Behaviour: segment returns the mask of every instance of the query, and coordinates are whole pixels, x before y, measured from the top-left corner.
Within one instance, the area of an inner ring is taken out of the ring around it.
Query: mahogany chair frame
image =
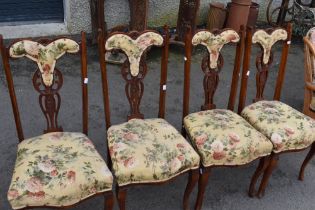
[[[224,64],[224,60],[222,54],[220,53],[218,61],[218,65],[217,69],[211,69],[209,65],[209,51],[205,56],[202,61],[201,67],[203,71],[204,75],[203,84],[205,96],[205,101],[201,108],[202,111],[215,109],[217,107],[214,103],[214,96],[218,86],[219,80],[219,73],[222,68]],[[245,29],[242,25],[239,32],[240,40],[237,44],[232,79],[230,92],[228,104],[227,109],[233,111],[234,111],[235,102],[237,95],[237,89],[240,76],[241,65],[242,63],[242,58],[245,40]],[[185,44],[185,55],[186,55],[184,79],[183,106],[183,120],[189,113],[190,84],[191,62],[192,52],[193,48],[192,43],[192,32],[189,28],[186,33]],[[195,210],[200,210],[202,207],[203,200],[206,188],[210,174],[212,168],[225,167],[238,167],[237,165],[233,166],[229,166],[221,165],[206,167],[201,164],[200,170],[200,174],[198,184],[198,196],[195,205]],[[210,31],[215,35],[219,34],[227,29],[221,30],[214,30]],[[203,31],[208,31],[206,30],[200,30]],[[198,33],[199,31],[195,32]]]
[[[140,103],[144,91],[143,82],[147,72],[146,57],[147,49],[143,54],[141,58],[139,72],[138,76],[132,76],[130,70],[130,65],[128,59],[122,66],[121,74],[126,82],[125,89],[126,95],[128,99],[130,107],[130,115],[127,116],[127,120],[134,119],[144,119],[144,115],[140,111]],[[134,183],[123,186],[116,185],[116,194],[120,210],[124,210],[126,209],[125,205],[126,201],[127,190],[132,187],[147,185],[161,185],[172,181],[179,176],[187,173],[189,174],[189,178],[183,198],[183,209],[189,210],[189,197],[200,176],[197,168],[178,175],[166,181],[155,183]],[[104,56],[107,51],[105,47],[106,40],[103,32],[99,30],[98,40],[99,46],[99,59],[101,70],[103,93],[106,128],[107,131],[111,125],[110,113],[108,84],[107,73],[107,69]],[[165,26],[163,36],[164,40],[162,53],[161,66],[160,91],[159,98],[159,108],[158,117],[165,119],[165,103],[166,91],[165,87],[167,80],[167,70],[169,51],[169,42],[170,38],[168,26]],[[116,34],[123,34],[128,36],[133,39],[135,39],[145,32],[157,32],[150,30],[145,30],[141,32],[133,31],[127,33],[115,32],[108,36],[108,38]],[[112,170],[111,158],[108,159],[108,164]],[[109,147],[107,153],[109,157]]]
[[[252,197],[256,195],[257,197],[261,197],[265,194],[265,190],[267,186],[268,182],[273,170],[276,168],[279,158],[282,153],[297,152],[307,149],[306,147],[305,149],[282,151],[284,152],[276,153],[272,152],[270,156],[262,158],[256,171],[255,172],[255,182],[252,182],[250,187],[249,194]],[[292,25],[288,22],[286,29],[288,35],[286,40],[282,44],[282,51],[280,64],[274,93],[273,100],[280,101],[281,92],[284,80],[285,74],[286,65],[288,56],[288,52],[290,47],[292,35]],[[256,60],[256,66],[257,70],[256,77],[256,96],[253,102],[264,100],[264,89],[268,78],[268,74],[273,60],[273,55],[272,51],[268,64],[263,64],[262,60],[263,58],[263,51],[257,55]],[[253,28],[247,28],[247,35],[243,67],[241,87],[240,95],[239,108],[239,114],[245,106],[247,87],[248,77],[249,73],[250,59],[252,43]],[[310,160],[314,154],[315,150],[315,146],[313,144],[309,153],[304,161],[302,166],[300,170],[300,180],[303,180],[304,170],[307,164]],[[257,180],[263,173],[263,175],[257,194],[255,191],[255,185]],[[280,28],[273,28],[265,30],[270,33]],[[264,49],[259,45],[262,50]]]
[[[33,76],[33,85],[36,91],[39,92],[39,103],[42,111],[45,116],[47,124],[47,129],[43,131],[43,133],[56,132],[61,132],[63,131],[62,127],[58,125],[58,115],[61,103],[61,99],[59,92],[63,84],[63,77],[61,72],[55,67],[53,83],[51,86],[46,86],[42,79],[40,71],[37,66],[37,69]],[[0,44],[3,64],[12,106],[19,142],[21,142],[25,139],[23,131],[17,99],[14,86],[10,63],[10,59],[16,59],[10,57],[9,48],[18,41],[27,40],[32,40],[30,39],[19,39],[15,41],[6,49],[2,35],[0,35]],[[83,124],[82,131],[86,136],[88,133],[88,88],[85,79],[87,79],[87,57],[86,36],[85,32],[81,32],[81,43],[79,43],[80,49],[78,53],[81,59],[81,74],[82,96],[82,118]],[[90,198],[99,195],[103,195],[105,200],[104,205],[104,210],[112,210],[114,202],[113,193],[108,191],[106,192],[96,194],[77,203],[70,206],[54,207],[56,206],[28,206],[21,209],[48,208],[63,209],[73,207]],[[39,43],[45,45],[53,42],[58,39],[67,37],[60,37],[53,39],[41,38],[36,41]]]
[[[305,65],[305,89],[304,102],[303,113],[309,116],[314,119],[315,119],[315,112],[311,110],[309,106],[311,102],[313,94],[313,91],[315,91],[315,86],[312,82],[313,72],[314,68],[315,50],[314,46],[307,37],[303,37],[304,43],[304,51],[305,55],[304,59]],[[310,150],[305,159],[300,170],[299,179],[299,180],[303,181],[304,177],[304,172],[306,167],[310,160],[314,157],[315,153],[315,143],[313,143]]]

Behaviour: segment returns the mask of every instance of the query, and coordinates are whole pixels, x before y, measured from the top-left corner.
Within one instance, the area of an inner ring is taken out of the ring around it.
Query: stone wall
[[[165,24],[172,26],[176,26],[177,16],[179,4],[180,0],[149,0],[148,21],[148,26],[162,26]],[[70,33],[77,33],[82,30],[89,31],[91,30],[90,21],[90,17],[89,0],[70,0],[71,4],[70,5],[70,17],[67,24]],[[127,24],[129,21],[129,17],[130,13],[128,0],[105,0],[105,18],[107,22],[109,28],[121,24]],[[199,20],[199,24],[205,23],[210,2],[218,1],[225,3],[231,0],[201,0],[200,7]],[[265,10],[268,0],[255,0],[253,1],[259,3],[261,7],[260,11],[259,20],[265,21]],[[281,2],[281,0],[274,0],[278,2]]]

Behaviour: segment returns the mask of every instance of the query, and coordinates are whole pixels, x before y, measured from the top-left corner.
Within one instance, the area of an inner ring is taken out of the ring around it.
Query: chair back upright
[[[315,118],[315,96],[314,98],[315,85],[314,81],[315,77],[315,28],[311,28],[303,39],[304,41],[304,60],[305,74],[304,72],[305,87],[304,102],[303,113],[311,117]]]
[[[65,37],[60,37],[52,40],[46,38],[42,38],[34,41],[30,39],[19,39],[14,41],[10,46],[6,48],[2,35],[0,35],[0,44],[3,64],[10,96],[18,137],[20,142],[24,140],[24,135],[21,120],[14,84],[11,68],[10,60],[25,57],[37,63],[37,68],[33,76],[32,80],[34,88],[39,94],[39,105],[46,119],[47,126],[43,133],[56,132],[62,132],[63,128],[58,123],[58,115],[61,104],[61,97],[59,92],[63,84],[63,76],[61,71],[55,66],[58,59],[66,53],[79,54],[81,58],[81,74],[82,96],[82,107],[83,133],[88,134],[88,109],[87,74],[86,41],[86,36],[83,31],[81,34],[81,43]]]
[[[109,35],[107,39],[105,37],[103,31],[99,30],[98,39],[99,55],[102,78],[103,97],[105,113],[106,129],[108,129],[111,125],[108,79],[107,74],[107,68],[105,60],[105,53],[114,50],[118,50],[125,54],[127,58],[126,62],[122,65],[121,70],[122,77],[125,81],[125,91],[130,107],[130,113],[127,117],[127,120],[134,119],[143,119],[144,115],[140,111],[140,105],[144,90],[144,84],[143,82],[148,70],[146,62],[146,55],[152,45],[163,47],[162,53],[161,66],[160,88],[159,105],[159,109],[158,118],[164,118],[165,114],[165,100],[166,92],[167,68],[169,49],[169,30],[165,25],[163,35],[162,35],[155,31],[151,30],[146,30],[142,32],[132,31],[128,33],[117,32]]]
[[[291,43],[292,31],[292,27],[290,23],[289,23],[286,28],[279,28],[259,29],[254,32],[252,28],[247,28],[246,36],[245,51],[242,74],[240,95],[239,102],[238,111],[240,114],[245,106],[246,100],[247,89],[248,79],[250,72],[250,65],[252,45],[256,44],[260,47],[260,51],[256,58],[256,95],[253,102],[264,100],[264,92],[270,69],[273,63],[274,58],[274,54],[272,50],[273,46],[279,41],[282,41],[282,46],[281,57],[277,79],[274,92],[273,100],[280,100],[281,92],[284,80],[287,60],[289,48]]]
[[[183,100],[183,120],[189,113],[190,87],[191,59],[192,59],[192,50],[193,46],[202,45],[207,48],[207,53],[202,60],[201,68],[204,74],[203,80],[204,98],[204,103],[201,107],[201,110],[208,110],[215,109],[214,97],[219,83],[219,74],[224,65],[224,58],[220,51],[225,44],[232,43],[237,43],[236,48],[236,52],[234,62],[234,67],[232,75],[232,81],[228,105],[228,110],[233,110],[235,102],[237,91],[240,70],[245,39],[245,30],[242,26],[239,33],[231,29],[215,30],[211,31],[205,30],[201,30],[192,36],[191,30],[189,29],[186,35],[185,44],[185,64]]]

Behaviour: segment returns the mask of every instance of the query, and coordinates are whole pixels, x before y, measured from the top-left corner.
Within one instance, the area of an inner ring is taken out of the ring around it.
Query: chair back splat
[[[147,73],[146,54],[151,46],[162,46],[163,48],[161,66],[160,91],[159,106],[158,116],[163,119],[165,115],[165,104],[167,73],[167,66],[169,50],[169,36],[168,27],[165,26],[163,36],[156,32],[151,30],[147,30],[140,33],[136,31],[132,31],[128,33],[122,33],[120,32],[111,34],[105,41],[104,33],[100,30],[98,36],[99,50],[102,79],[106,127],[108,129],[111,125],[108,84],[107,71],[105,60],[105,52],[113,50],[119,50],[127,56],[127,61],[122,65],[121,72],[122,76],[126,83],[125,87],[125,91],[130,107],[130,113],[127,117],[128,120],[137,118],[142,120],[144,116],[140,111],[140,105],[144,90],[144,85],[143,81]]]
[[[285,29],[281,28],[273,28],[264,30],[260,29],[253,32],[253,28],[247,28],[247,34],[244,59],[244,63],[242,73],[240,97],[238,111],[240,114],[245,106],[246,101],[247,83],[250,72],[249,70],[250,64],[250,59],[252,44],[256,43],[260,46],[261,52],[257,55],[256,60],[256,66],[257,70],[256,77],[256,94],[254,102],[264,100],[264,92],[266,84],[268,77],[269,71],[273,62],[273,53],[272,48],[277,41],[283,41],[280,64],[274,93],[273,100],[280,100],[281,92],[284,80],[286,66],[289,48],[291,43],[292,31],[292,27],[289,23]]]
[[[201,44],[207,47],[207,54],[202,60],[201,68],[204,73],[203,83],[204,93],[204,103],[201,107],[201,110],[209,110],[217,108],[214,102],[214,96],[218,86],[219,82],[219,74],[224,64],[224,60],[222,55],[220,51],[224,45],[230,43],[230,42],[237,43],[234,67],[232,75],[232,81],[231,88],[228,105],[228,110],[233,110],[235,102],[236,96],[242,57],[245,39],[245,30],[242,26],[239,33],[231,29],[218,30],[210,31],[203,30],[199,31],[192,37],[191,30],[188,30],[185,41],[185,52],[186,56],[185,61],[184,92],[183,99],[183,118],[189,114],[189,102],[191,62],[192,53],[192,49],[193,45],[197,45]]]
[[[61,97],[58,91],[62,88],[63,82],[63,76],[60,70],[55,67],[57,60],[66,53],[77,54],[81,54],[81,71],[82,93],[82,106],[83,128],[83,133],[87,134],[88,130],[88,111],[87,78],[86,40],[86,36],[84,32],[81,33],[81,42],[80,44],[71,39],[63,37],[51,40],[49,39],[40,39],[36,41],[33,41],[29,39],[21,39],[14,41],[7,49],[4,44],[2,36],[0,36],[1,53],[10,96],[19,140],[24,140],[23,130],[16,96],[14,86],[10,63],[10,59],[17,59],[22,57],[26,57],[37,63],[37,69],[33,76],[32,80],[34,88],[39,94],[39,101],[40,107],[46,119],[47,127],[44,131],[44,133],[55,132],[59,132],[63,131],[62,127],[58,124],[58,115],[61,104]]]

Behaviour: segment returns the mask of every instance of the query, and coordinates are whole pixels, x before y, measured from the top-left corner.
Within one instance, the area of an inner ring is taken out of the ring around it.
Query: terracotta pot
[[[228,16],[226,26],[227,28],[231,28],[237,31],[239,31],[241,25],[242,25],[246,26],[250,10],[250,5],[245,5],[232,2],[230,3],[228,3]]]
[[[230,0],[234,3],[244,5],[251,5],[252,1],[250,0]]]
[[[208,30],[211,30],[215,28],[220,29],[222,29],[224,25],[226,17],[227,12],[225,8],[225,4],[217,2],[213,2],[215,3],[210,3],[210,6],[208,14],[208,22],[207,26]]]
[[[258,3],[252,2],[251,7],[250,5],[250,10],[247,23],[247,26],[254,27],[256,24],[258,17],[259,9],[260,5]]]

